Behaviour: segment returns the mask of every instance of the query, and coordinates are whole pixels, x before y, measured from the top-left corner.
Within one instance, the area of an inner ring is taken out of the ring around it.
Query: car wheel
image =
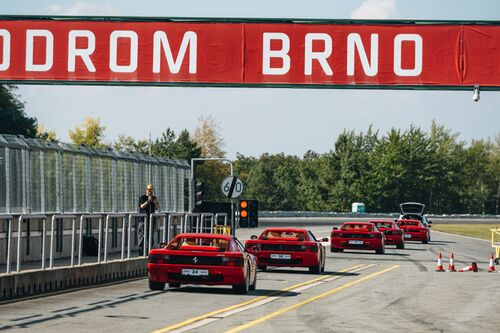
[[[398,248],[396,249],[404,249],[405,248],[405,244],[403,243],[402,244],[398,244],[396,247]]]
[[[238,294],[247,294],[249,290],[250,286],[249,279],[250,279],[250,275],[248,271],[247,272],[246,277],[242,284],[233,285],[232,287],[234,292]]]
[[[428,244],[428,239],[426,239],[421,242],[424,244]]]
[[[165,286],[165,283],[163,282],[158,282],[149,280],[149,286],[150,290],[164,290]]]
[[[376,254],[385,254],[385,249],[383,246],[380,250],[376,250]]]
[[[174,282],[170,282],[172,283],[169,283],[169,288],[179,288],[181,285],[181,283]]]
[[[260,270],[264,270],[263,271],[267,269],[267,266],[263,265],[259,265],[256,267]]]
[[[332,246],[331,251],[332,252],[343,252],[343,249],[333,248]]]
[[[319,264],[315,266],[309,267],[309,272],[313,274],[321,274],[321,263],[319,263]]]
[[[255,272],[254,277],[253,283],[249,286],[249,290],[254,291],[256,290],[257,280],[257,272]]]
[[[323,260],[321,268],[321,272],[325,272],[326,260],[324,256],[323,259]]]

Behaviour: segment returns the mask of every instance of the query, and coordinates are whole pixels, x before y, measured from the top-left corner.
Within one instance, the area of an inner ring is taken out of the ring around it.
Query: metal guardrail
[[[90,229],[94,221],[98,220],[97,263],[107,263],[109,258],[109,251],[108,247],[110,228],[110,219],[121,219],[121,256],[119,260],[130,259],[132,246],[131,237],[133,220],[139,218],[147,220],[148,215],[139,213],[120,213],[98,214],[55,214],[49,217],[44,214],[22,214],[18,216],[7,214],[0,214],[0,222],[7,222],[8,226],[7,234],[6,273],[11,273],[11,263],[13,237],[17,237],[16,272],[20,272],[22,267],[22,245],[26,238],[23,234],[23,221],[30,219],[40,219],[41,236],[39,240],[41,244],[41,270],[45,270],[47,258],[49,262],[48,268],[54,268],[55,252],[55,240],[57,238],[58,249],[61,245],[59,237],[64,237],[64,224],[56,226],[56,221],[66,221],[71,220],[71,232],[70,267],[82,265],[82,260],[84,249],[84,222],[90,219]],[[161,235],[161,240],[168,243],[173,237],[172,232],[195,232],[200,233],[207,232],[214,233],[216,227],[220,226],[221,218],[225,228],[228,222],[228,217],[226,213],[189,213],[161,212],[149,215],[149,223],[144,224],[144,234],[148,241],[143,244],[144,256],[147,256],[153,245],[154,218],[160,219],[159,230],[161,224],[163,228]],[[50,242],[47,248],[47,218],[51,219],[50,232]],[[13,230],[13,219],[17,219],[18,224],[17,235]],[[112,227],[114,232],[119,232],[119,221]],[[81,222],[77,231],[77,221],[78,217]],[[125,259],[125,246],[128,250]],[[74,255],[78,245],[78,253]],[[103,229],[103,221],[105,217],[105,224]],[[77,255],[77,263],[74,262]]]

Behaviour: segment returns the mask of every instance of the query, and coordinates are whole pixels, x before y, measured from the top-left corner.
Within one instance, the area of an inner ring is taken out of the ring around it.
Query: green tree
[[[17,87],[10,85],[0,85],[0,133],[5,134],[22,135],[26,137],[36,137],[37,133],[37,122],[36,118],[28,117],[25,112],[25,108],[24,103],[19,100],[19,96],[14,93]]]
[[[88,147],[101,149],[105,147],[104,142],[103,144],[105,127],[100,123],[100,118],[94,118],[89,115],[81,125],[76,127],[74,131],[69,130],[69,136],[73,144],[78,145],[83,144]]]

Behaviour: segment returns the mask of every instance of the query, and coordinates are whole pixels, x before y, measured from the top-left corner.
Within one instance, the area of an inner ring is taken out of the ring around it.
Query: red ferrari
[[[265,270],[267,266],[302,267],[308,267],[310,272],[314,274],[319,274],[325,270],[325,248],[315,237],[310,231],[304,229],[286,228],[268,228],[263,231],[259,237],[253,235],[251,240],[246,241],[245,246],[248,251],[257,257],[258,268]],[[329,241],[326,238],[321,241]]]
[[[385,237],[383,233],[377,229],[377,228],[373,223],[367,222],[346,222],[338,229],[334,226],[331,235],[331,252],[343,252],[344,249],[369,250],[375,250],[377,254],[385,254]]]
[[[404,234],[405,241],[420,241],[426,245],[430,240],[430,232],[429,227],[424,226],[421,221],[417,220],[400,220],[398,222],[401,229],[403,230]]]
[[[377,228],[384,233],[385,237],[385,245],[396,245],[396,248],[400,249],[404,249],[405,247],[403,233],[396,222],[388,220],[371,220],[369,222],[374,224]]]
[[[179,234],[167,245],[161,248],[153,249],[149,252],[148,269],[149,286],[151,290],[163,290],[167,282],[170,287],[179,287],[183,284],[231,285],[234,291],[245,295],[249,290],[255,290],[257,279],[257,261],[255,256],[247,252],[242,245],[235,237],[227,235],[203,234]]]

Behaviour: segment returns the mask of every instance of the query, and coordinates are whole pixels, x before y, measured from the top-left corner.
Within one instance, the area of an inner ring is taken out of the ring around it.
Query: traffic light
[[[239,203],[240,226],[241,227],[258,227],[258,200],[240,200]]]
[[[203,204],[205,193],[205,186],[203,182],[199,181],[197,183],[196,181],[194,193],[195,206],[200,206]]]

